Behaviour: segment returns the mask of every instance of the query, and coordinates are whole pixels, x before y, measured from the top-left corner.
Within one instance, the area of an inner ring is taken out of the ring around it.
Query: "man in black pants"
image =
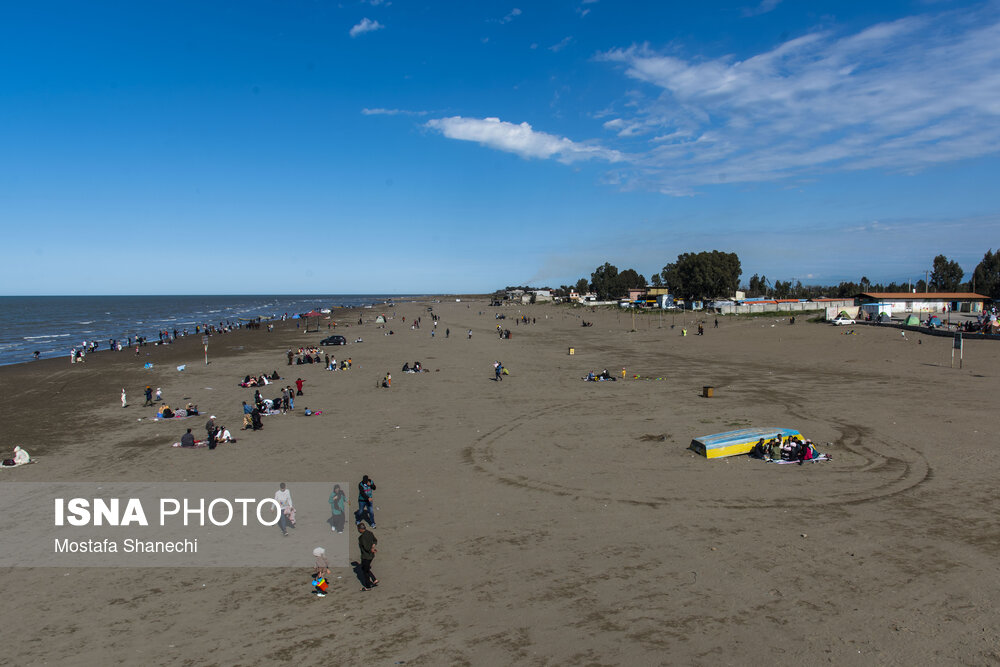
[[[208,442],[208,449],[215,449],[216,445],[216,433],[217,431],[215,423],[216,416],[212,415],[206,424],[206,430]]]
[[[378,582],[371,570],[371,563],[377,551],[375,547],[378,541],[374,534],[366,528],[365,523],[359,523],[358,528],[359,534],[358,541],[360,553],[360,565],[362,585],[362,591],[368,591],[374,586],[378,584]]]

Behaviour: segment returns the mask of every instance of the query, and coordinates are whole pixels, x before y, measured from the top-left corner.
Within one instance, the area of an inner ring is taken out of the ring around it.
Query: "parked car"
[[[836,325],[852,325],[856,324],[855,320],[850,318],[842,317],[838,317],[832,320],[831,319],[831,324]]]
[[[334,335],[320,341],[320,345],[324,346],[327,345],[346,345],[347,341],[345,337],[341,335]]]

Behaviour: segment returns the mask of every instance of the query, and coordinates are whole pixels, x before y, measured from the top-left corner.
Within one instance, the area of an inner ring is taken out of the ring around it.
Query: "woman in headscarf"
[[[343,533],[345,522],[346,500],[346,495],[338,483],[334,485],[332,493],[329,498],[329,503],[331,507],[331,529],[336,532]]]

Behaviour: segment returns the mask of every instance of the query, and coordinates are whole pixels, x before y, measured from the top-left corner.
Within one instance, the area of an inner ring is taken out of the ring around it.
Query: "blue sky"
[[[386,293],[483,292],[513,284],[570,285],[606,261],[650,276],[681,253],[715,249],[739,253],[745,273],[823,285],[861,278],[900,282],[921,277],[939,252],[971,271],[987,249],[1000,247],[1000,5],[994,2],[629,2],[625,1],[413,3],[408,0],[241,2],[5,3],[0,12],[0,208],[6,251],[0,272],[2,294],[216,293]]]

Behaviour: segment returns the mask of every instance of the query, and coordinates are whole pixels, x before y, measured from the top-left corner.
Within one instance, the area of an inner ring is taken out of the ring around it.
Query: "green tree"
[[[775,298],[780,299],[784,299],[789,298],[791,290],[791,281],[785,281],[783,282],[779,280],[774,283]]]
[[[597,268],[591,275],[591,284],[599,300],[604,301],[617,298],[621,293],[619,286],[619,272],[617,268],[606,261],[603,266]]]
[[[735,292],[739,284],[739,278],[742,272],[737,253],[727,253],[714,250],[710,252],[686,253],[679,255],[676,262],[666,265],[661,273],[664,281],[674,294],[688,298],[708,298],[730,296]]]
[[[663,285],[661,277],[659,273],[655,273],[651,276],[650,283],[653,288],[659,288]]]
[[[577,282],[575,286],[575,290],[582,296],[590,291],[590,285],[589,281],[585,278],[580,278]]]
[[[861,292],[861,286],[852,282],[841,282],[836,289],[836,297],[853,297]]]
[[[958,289],[964,275],[964,272],[956,261],[948,260],[946,256],[942,255],[937,255],[933,261],[933,270],[930,276],[930,284],[936,291],[949,292],[953,292]]]
[[[991,248],[985,254],[982,261],[976,266],[972,277],[974,292],[988,296],[994,299],[1000,299],[1000,249],[994,252]]]
[[[766,276],[758,276],[758,274],[754,274],[750,279],[748,284],[747,295],[749,297],[756,297],[767,296],[767,280]]]
[[[645,277],[634,270],[630,268],[621,272],[618,277],[619,294],[623,294],[630,289],[645,289],[647,285]]]

